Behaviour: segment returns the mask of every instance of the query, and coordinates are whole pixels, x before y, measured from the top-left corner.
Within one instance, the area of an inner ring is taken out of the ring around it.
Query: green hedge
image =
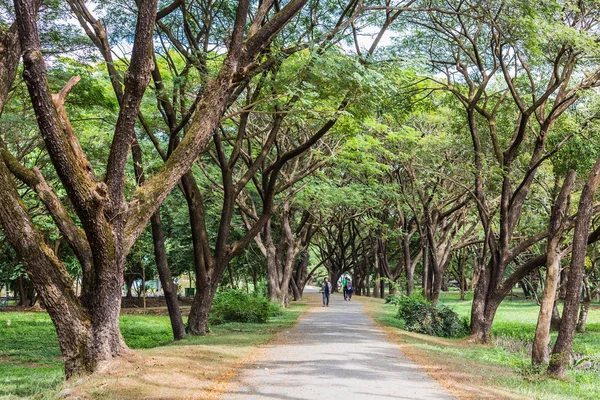
[[[266,323],[268,318],[273,316],[280,315],[282,311],[280,305],[269,303],[267,299],[263,297],[259,297],[247,294],[239,290],[233,290],[229,289],[218,291],[214,299],[212,309],[209,318],[209,322],[214,325],[230,322]]]

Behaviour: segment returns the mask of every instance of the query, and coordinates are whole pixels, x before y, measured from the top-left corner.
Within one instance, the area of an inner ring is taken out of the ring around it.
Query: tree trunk
[[[276,258],[276,250],[275,246],[271,244],[272,245],[267,245],[267,273],[268,293],[270,302],[279,302],[281,296],[281,292],[279,284],[279,278],[277,265]]]
[[[590,305],[591,301],[591,299],[587,299],[581,303],[578,321],[576,327],[576,331],[579,333],[584,333],[586,330],[587,319]]]
[[[557,301],[555,300],[552,311],[551,322],[551,329],[555,331],[559,329],[561,321],[561,317],[557,306]]]
[[[380,284],[379,286],[380,280],[380,275],[378,257],[376,253],[375,256],[375,264],[374,271],[375,275],[374,276],[374,280],[373,297],[376,298],[380,297],[379,288],[380,290]]]
[[[132,276],[133,275],[127,275],[124,280],[126,287],[126,299],[132,299],[132,285],[134,280]]]
[[[447,275],[443,274],[442,273],[441,282],[441,291],[446,292],[450,291],[449,290],[449,279]]]
[[[463,256],[462,251],[461,254],[458,259],[459,265],[459,276],[460,282],[459,280],[460,292],[460,300],[463,301],[465,300],[465,294],[467,287],[466,283],[465,268],[465,260]]]
[[[73,282],[64,266],[45,243],[42,235],[37,231],[23,206],[12,179],[4,163],[0,158],[0,221],[9,242],[16,251],[36,290],[42,297],[47,310],[56,328],[60,347],[65,361],[65,373],[67,378],[93,372],[102,361],[107,361],[120,354],[126,347],[121,337],[118,324],[121,299],[122,263],[113,266],[98,264],[96,271],[96,286],[89,315],[82,306],[73,289]]]
[[[569,274],[568,284],[563,313],[558,335],[549,364],[548,373],[554,376],[564,377],[567,369],[572,348],[581,293],[581,289],[584,273],[584,268],[588,242],[590,221],[593,210],[593,203],[594,195],[600,182],[600,157],[595,164],[582,191],[573,235],[573,248]]]
[[[162,227],[162,223],[159,210],[151,218],[151,223],[154,246],[154,251],[159,277],[163,290],[168,310],[173,333],[175,341],[185,338],[185,329],[177,296],[177,290],[175,285],[172,280],[165,250],[164,235]]]
[[[366,286],[365,284],[366,290],[366,296],[369,297],[371,296],[370,281],[370,268],[367,263],[365,281],[366,279]]]
[[[438,267],[439,268],[433,268],[434,277],[433,282],[433,288],[431,298],[430,300],[433,305],[436,306],[439,300],[440,295],[443,288],[443,277],[442,268]]]
[[[26,286],[24,282],[24,276],[22,273],[17,279],[18,286],[19,292],[19,301],[17,305],[19,306],[23,306],[24,307],[28,305],[28,290],[27,292]]]
[[[548,346],[550,338],[550,332],[553,310],[555,307],[555,297],[557,288],[561,257],[559,243],[561,238],[553,238],[548,245],[546,281],[541,302],[540,308],[532,350],[532,364],[539,365],[546,364],[549,360],[549,351]]]
[[[560,246],[564,229],[563,224],[565,216],[568,212],[570,201],[570,194],[575,181],[575,171],[569,171],[564,183],[553,208],[550,223],[550,235],[547,246],[547,259],[546,263],[547,269],[546,278],[540,308],[532,350],[532,364],[538,366],[545,364],[549,361],[549,351],[548,346],[550,338],[550,330],[553,310],[555,305],[555,300],[558,284],[560,268],[562,257]]]
[[[293,295],[293,299],[294,301],[298,301],[301,300],[302,296],[302,294],[298,286],[294,277],[292,276],[291,280],[290,281],[290,289]]]
[[[412,268],[408,267],[406,270],[407,284],[407,292],[406,292],[408,296],[411,296],[414,290],[414,271]]]
[[[212,305],[212,304],[218,283],[210,282],[210,280],[203,280],[197,277],[196,282],[197,282],[196,286],[197,290],[191,307],[186,330],[188,334],[195,335],[204,335],[209,332],[208,320]]]
[[[569,274],[567,269],[563,269],[561,272],[560,286],[559,295],[559,299],[563,301],[566,297],[567,293],[567,288],[568,284]]]
[[[429,289],[430,285],[430,268],[429,263],[430,259],[429,252],[427,245],[423,244],[423,264],[422,287],[422,294],[424,298],[429,299],[429,295],[430,291]]]
[[[487,298],[489,287],[490,272],[491,268],[485,268],[480,272],[473,300],[471,312],[471,318],[470,335],[477,343],[489,343],[490,339],[491,322],[486,320],[486,312]],[[490,263],[494,261],[491,259]]]
[[[305,281],[307,280],[309,260],[308,255],[308,251],[304,250],[301,255],[301,259],[297,266],[296,274],[293,277],[292,282],[295,301],[298,301],[302,299],[303,292],[307,282]]]
[[[339,279],[341,274],[341,271],[338,269],[333,270],[332,268],[332,270],[330,273],[330,282],[332,286],[332,293],[334,293],[338,292],[337,285]]]

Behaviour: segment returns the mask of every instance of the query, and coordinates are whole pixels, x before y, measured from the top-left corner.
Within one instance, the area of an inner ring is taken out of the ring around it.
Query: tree
[[[591,171],[581,194],[573,236],[573,248],[570,267],[567,294],[564,304],[564,308],[557,339],[552,352],[548,369],[549,374],[560,377],[564,376],[569,362],[570,353],[572,348],[580,302],[582,283],[589,236],[590,224],[593,212],[593,200],[600,181],[600,159],[598,159]]]
[[[433,78],[440,88],[453,93],[464,109],[464,115],[472,141],[474,166],[473,193],[486,237],[485,241],[490,258],[480,273],[471,316],[471,333],[478,341],[489,342],[491,325],[498,306],[513,286],[540,264],[526,262],[507,275],[508,269],[522,252],[549,236],[547,231],[528,233],[528,238],[516,243],[512,240],[518,231],[523,210],[541,165],[559,149],[547,150],[548,138],[562,115],[577,102],[583,92],[595,86],[600,78],[600,71],[596,65],[588,65],[582,54],[595,50],[586,38],[588,30],[595,22],[596,15],[587,12],[588,4],[582,3],[565,13],[558,2],[547,8],[533,9],[517,4],[487,5],[462,2],[451,8],[431,1],[433,11],[411,16],[411,21],[424,38],[417,43],[436,43],[422,50],[433,69],[445,77],[444,81]],[[494,220],[494,211],[486,191],[485,166],[491,161],[497,166],[500,199],[498,224]],[[533,24],[544,24],[545,29],[555,29],[560,35],[540,35],[522,28]],[[526,162],[522,157],[526,151],[528,155]]]
[[[1,195],[0,220],[10,243],[15,249],[34,285],[41,295],[58,332],[67,377],[94,371],[100,363],[118,356],[127,349],[120,335],[118,325],[123,263],[130,248],[162,201],[190,167],[219,124],[232,92],[241,79],[261,64],[254,61],[274,36],[290,21],[305,4],[306,0],[292,1],[276,12],[267,1],[246,35],[245,29],[250,7],[249,1],[239,2],[234,16],[227,54],[217,74],[202,93],[191,117],[186,135],[162,168],[126,199],[124,191],[126,163],[142,98],[150,79],[154,63],[152,58],[154,31],[157,10],[157,1],[139,1],[131,57],[125,77],[122,103],[115,127],[104,179],[98,179],[86,157],[69,122],[63,102],[77,80],[71,80],[65,88],[53,98],[48,87],[46,66],[42,54],[36,19],[37,4],[30,0],[16,0],[15,7],[20,46],[23,50],[24,75],[36,114],[40,131],[53,165],[83,228],[77,226],[51,188],[38,176],[35,188],[40,197],[47,196],[46,206],[84,267],[84,302],[80,302],[73,292],[71,280],[59,259],[45,244],[21,203],[5,162],[0,164],[0,179]],[[17,57],[3,55],[2,63],[9,72],[16,70]],[[11,82],[4,82],[3,93],[7,92]],[[269,20],[264,19],[270,10],[273,14]]]

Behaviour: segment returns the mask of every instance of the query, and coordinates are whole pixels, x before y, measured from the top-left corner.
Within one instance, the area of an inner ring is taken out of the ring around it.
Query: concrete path
[[[446,399],[454,398],[415,364],[404,356],[398,346],[388,340],[385,332],[364,313],[362,304],[356,300],[346,303],[341,295],[334,295],[329,307],[313,307],[303,316],[295,327],[284,333],[278,342],[263,349],[258,359],[244,370],[236,381],[231,384],[224,399],[230,400],[280,399],[284,400],[317,399],[347,400],[352,399]]]

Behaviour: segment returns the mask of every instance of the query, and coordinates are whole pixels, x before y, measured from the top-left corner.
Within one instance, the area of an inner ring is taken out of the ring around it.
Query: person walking
[[[350,301],[353,294],[353,288],[352,281],[349,279],[348,279],[346,287],[346,296],[348,301]]]
[[[347,284],[349,280],[348,276],[347,275],[343,277],[342,284],[344,300],[348,300],[347,291]]]
[[[323,302],[323,306],[329,306],[330,295],[332,291],[332,287],[330,281],[329,283],[328,278],[325,278],[323,283],[322,286]]]

